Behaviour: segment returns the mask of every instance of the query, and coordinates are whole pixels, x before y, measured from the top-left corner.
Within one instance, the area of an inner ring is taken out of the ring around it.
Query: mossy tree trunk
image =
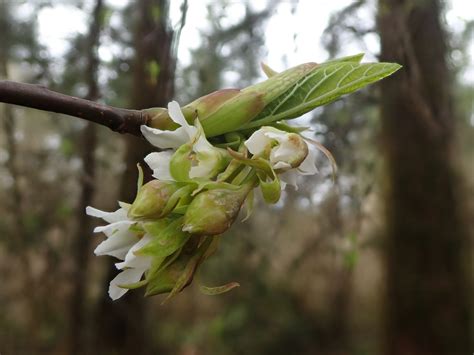
[[[452,107],[450,77],[446,60],[447,48],[445,36],[441,23],[441,6],[438,0],[379,0],[379,24],[382,48],[382,61],[393,61],[403,65],[403,69],[391,78],[382,81],[382,111],[384,148],[389,186],[386,207],[388,227],[387,258],[388,262],[387,277],[388,301],[386,354],[448,354],[452,355],[472,353],[473,349],[470,345],[468,287],[467,269],[464,254],[467,249],[468,234],[462,213],[462,197],[459,193],[460,180],[455,171],[453,155],[453,142],[455,118]]]

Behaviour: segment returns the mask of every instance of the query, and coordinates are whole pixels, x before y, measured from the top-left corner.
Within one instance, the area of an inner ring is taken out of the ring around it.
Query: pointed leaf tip
[[[268,66],[268,65],[262,62],[261,63],[261,67],[266,76],[269,78],[277,74],[279,73]]]

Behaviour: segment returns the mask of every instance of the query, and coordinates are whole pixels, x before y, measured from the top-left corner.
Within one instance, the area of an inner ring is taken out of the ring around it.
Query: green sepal
[[[129,284],[123,284],[117,285],[118,287],[128,289],[136,289],[144,286],[149,282],[145,279],[140,281],[139,281],[135,283]]]
[[[228,165],[226,169],[216,177],[218,182],[223,182],[227,180],[231,180],[235,175],[237,175],[242,166],[242,165],[238,160],[234,159],[233,159]]]
[[[248,165],[257,169],[257,175],[259,182],[260,188],[262,192],[264,199],[267,203],[273,204],[277,202],[281,195],[281,185],[277,175],[271,165],[269,161],[260,157],[252,157],[251,159],[247,158],[242,154],[229,149],[229,153],[236,159],[242,162],[243,164]]]
[[[141,164],[137,164],[138,173],[137,186],[137,190],[138,192],[143,185],[144,177],[144,175],[143,170],[140,165]]]
[[[238,185],[220,181],[204,181],[198,183],[198,187],[193,191],[191,196],[195,196],[199,193],[204,190],[214,190],[218,189],[237,190],[241,187]]]
[[[150,268],[146,271],[145,275],[145,279],[149,282],[147,286],[151,288],[154,286],[150,286],[150,282],[155,283],[157,275],[169,266],[179,257],[183,248],[182,248],[167,257],[163,258],[153,258]]]
[[[239,161],[243,164],[254,167],[255,168],[264,171],[267,175],[271,175],[274,174],[273,170],[269,162],[266,160],[260,157],[247,158],[244,154],[228,149],[229,153],[233,158],[238,160]]]
[[[147,233],[152,236],[152,240],[142,248],[135,252],[136,255],[145,255],[157,258],[166,257],[172,254],[183,246],[189,238],[190,234],[182,231],[183,217],[179,217],[174,220],[168,219],[164,219],[153,222],[144,223],[144,228]]]
[[[240,146],[245,140],[245,138],[241,133],[237,132],[229,132],[224,135],[224,140],[225,138],[226,143],[217,145],[218,147],[225,148],[230,147],[234,149],[238,149]]]
[[[281,194],[281,185],[279,179],[274,172],[273,175],[269,175],[261,173],[257,173],[259,180],[259,184],[263,197],[266,202],[270,204],[274,204],[278,202],[280,198]]]
[[[172,177],[177,181],[181,182],[185,182],[190,181],[189,174],[192,164],[191,160],[189,158],[193,148],[191,144],[187,143],[180,146],[172,156],[170,162],[170,172]]]
[[[218,295],[225,293],[237,287],[240,287],[240,284],[236,282],[230,282],[230,283],[220,286],[213,287],[209,287],[202,285],[199,286],[200,291],[204,294],[209,296]]]
[[[255,195],[253,190],[251,190],[247,196],[244,207],[245,207],[245,216],[242,220],[242,222],[244,222],[248,219],[249,219],[253,212],[254,208],[254,203],[255,199],[254,195]]]
[[[247,195],[254,186],[254,182],[250,182],[237,187],[237,189],[219,188],[203,191],[197,194],[189,206],[184,216],[184,224],[182,229],[194,235],[207,236],[213,236],[221,234],[228,230],[234,222]]]
[[[193,277],[199,265],[205,260],[207,252],[209,248],[213,244],[214,238],[210,237],[204,237],[203,242],[199,246],[194,254],[190,257],[178,278],[177,279],[175,284],[170,293],[166,297],[163,301],[162,304],[166,302],[171,298],[181,291],[188,285],[192,282]]]
[[[293,126],[281,121],[280,122],[276,122],[269,125],[277,129],[290,133],[294,133],[298,134],[302,132],[306,131],[311,127],[307,126]]]
[[[176,210],[185,206],[189,204],[192,200],[191,193],[195,188],[194,184],[188,184],[190,185],[185,185],[181,187],[172,194],[167,202],[163,210],[162,216],[165,216],[172,212],[177,213]]]

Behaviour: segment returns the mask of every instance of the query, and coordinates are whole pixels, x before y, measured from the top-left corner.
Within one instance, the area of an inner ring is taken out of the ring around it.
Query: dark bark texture
[[[93,101],[70,96],[59,93],[42,86],[4,80],[0,80],[0,102],[8,103],[26,107],[52,112],[65,114],[87,120],[108,127],[112,130],[121,133],[128,133],[141,136],[140,130],[140,126],[147,123],[149,118],[143,112],[136,110],[129,110],[105,105],[93,102]]]
[[[452,106],[450,76],[445,58],[447,53],[446,41],[441,22],[440,2],[433,0],[379,0],[379,23],[382,45],[382,61],[391,61],[401,63],[404,67],[392,77],[381,82],[383,135],[389,187],[386,209],[388,226],[387,258],[388,262],[387,277],[388,301],[386,354],[412,354],[416,355],[441,354],[459,355],[472,353],[470,330],[467,267],[465,254],[469,238],[462,211],[462,200],[458,190],[460,183],[453,164],[453,139],[455,119]]]

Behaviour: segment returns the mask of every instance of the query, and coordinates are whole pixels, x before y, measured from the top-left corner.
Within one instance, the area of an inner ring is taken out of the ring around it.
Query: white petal
[[[193,126],[189,125],[184,116],[179,105],[176,101],[171,101],[168,105],[168,111],[169,115],[174,122],[179,124],[186,132],[188,136],[188,137],[187,141],[192,140],[194,136],[195,136],[197,132],[197,128]]]
[[[197,158],[198,162],[197,165],[191,167],[189,174],[189,176],[191,179],[195,178],[208,177],[212,174],[220,160],[220,152],[208,142],[203,133],[202,133],[194,144],[193,149],[196,153]]]
[[[313,175],[319,172],[316,166],[316,154],[314,150],[312,149],[308,149],[308,154],[298,168],[298,172],[299,170],[302,175]]]
[[[182,126],[173,131],[167,130],[162,130],[154,128],[144,125],[141,126],[141,131],[144,137],[153,145],[160,148],[164,149],[173,148],[177,148],[188,141],[189,137],[187,132]]]
[[[271,144],[271,139],[266,136],[264,131],[262,130],[263,128],[254,132],[244,143],[247,148],[251,154],[256,155],[262,153],[267,147],[267,146]]]
[[[124,261],[120,263],[116,263],[115,265],[118,269],[131,268],[149,268],[151,264],[151,257],[147,256],[141,256],[135,255],[135,252],[143,247],[150,242],[152,238],[148,234],[143,237],[129,249],[126,256]]]
[[[108,255],[113,256],[119,259],[123,260],[129,250],[137,241],[136,235],[128,230],[123,229],[118,231],[98,245],[94,251],[95,255]]]
[[[94,228],[94,233],[99,233],[101,232],[108,236],[108,237],[115,233],[119,230],[123,229],[127,229],[128,231],[129,226],[135,223],[136,222],[126,220],[122,220],[122,221],[115,222],[104,226],[99,226]]]
[[[197,140],[194,144],[193,146],[193,150],[197,153],[202,152],[212,152],[216,149],[212,144],[208,142],[205,136],[204,132],[201,132]]]
[[[265,136],[271,139],[277,140],[280,143],[286,140],[287,140],[287,138],[288,132],[283,131],[276,129],[272,127],[263,127]]]
[[[209,160],[199,162],[197,166],[192,166],[189,173],[189,177],[192,179],[196,178],[200,178],[209,177],[209,175],[213,172],[215,164]]]
[[[148,154],[144,159],[145,161],[153,171],[153,177],[160,180],[165,181],[172,181],[174,180],[171,175],[170,170],[170,164],[171,158],[174,152],[172,151],[164,151],[162,152],[156,152]]]
[[[296,190],[298,189],[297,182],[298,172],[293,169],[288,171],[287,171],[279,175],[280,180],[285,184],[283,184],[282,185],[282,189],[284,189],[283,185],[286,187],[286,184],[293,186],[295,189]]]
[[[118,274],[110,283],[108,292],[111,299],[116,300],[124,295],[128,290],[120,287],[117,285],[125,285],[134,283],[140,281],[145,269],[127,269]]]
[[[87,215],[100,218],[110,223],[116,222],[127,219],[127,212],[122,208],[119,209],[114,212],[107,212],[99,210],[90,206],[86,206],[86,213]]]
[[[295,156],[299,155],[299,153],[295,146],[293,144],[286,142],[282,142],[282,143],[271,150],[270,155],[270,161],[275,168],[276,168],[276,164],[279,162],[286,162],[288,166],[291,167],[291,164],[288,164],[287,162],[293,160]]]

